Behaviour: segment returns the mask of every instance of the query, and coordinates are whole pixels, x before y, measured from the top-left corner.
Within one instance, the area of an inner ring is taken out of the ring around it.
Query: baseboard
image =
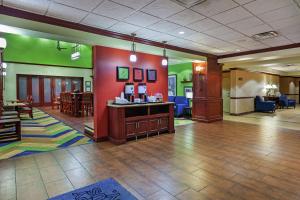
[[[237,113],[230,113],[230,115],[237,116],[245,115],[250,114],[256,112],[254,111],[249,111],[251,112]]]
[[[219,117],[212,118],[206,119],[208,118],[203,118],[193,117],[192,120],[195,121],[209,123],[220,121],[224,120],[223,119],[223,117],[221,116],[217,116]]]

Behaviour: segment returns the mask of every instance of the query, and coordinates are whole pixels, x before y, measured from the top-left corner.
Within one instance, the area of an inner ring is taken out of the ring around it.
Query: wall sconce
[[[205,67],[200,65],[196,65],[195,68],[195,72],[199,74],[200,75],[205,75]]]

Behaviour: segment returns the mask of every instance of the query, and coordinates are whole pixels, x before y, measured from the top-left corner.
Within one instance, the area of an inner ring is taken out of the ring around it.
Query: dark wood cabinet
[[[174,107],[173,103],[151,103],[153,104],[133,105],[114,105],[112,104],[108,105],[109,111],[109,139],[114,143],[118,144],[125,143],[128,139],[133,137],[137,138],[139,136],[143,135],[147,135],[155,133],[164,133],[162,132],[174,133]]]

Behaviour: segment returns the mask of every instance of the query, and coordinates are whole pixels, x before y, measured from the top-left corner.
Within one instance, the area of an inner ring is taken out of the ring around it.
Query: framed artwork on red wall
[[[117,69],[117,80],[120,81],[125,81],[129,80],[129,67],[118,66]]]
[[[133,80],[137,82],[143,81],[144,80],[144,76],[143,69],[139,68],[133,68]]]
[[[147,81],[150,82],[155,82],[157,79],[157,71],[153,69],[147,69]]]

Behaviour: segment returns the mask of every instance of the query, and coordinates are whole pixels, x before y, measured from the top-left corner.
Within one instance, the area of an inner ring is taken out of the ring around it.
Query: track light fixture
[[[167,42],[165,41],[163,41],[164,46],[163,53],[162,66],[167,66],[168,64],[168,57],[166,55],[166,50],[165,46]]]
[[[132,42],[131,51],[130,58],[130,62],[134,62],[133,63],[137,61],[136,51],[135,38],[136,34],[134,33],[131,34],[132,38]]]

